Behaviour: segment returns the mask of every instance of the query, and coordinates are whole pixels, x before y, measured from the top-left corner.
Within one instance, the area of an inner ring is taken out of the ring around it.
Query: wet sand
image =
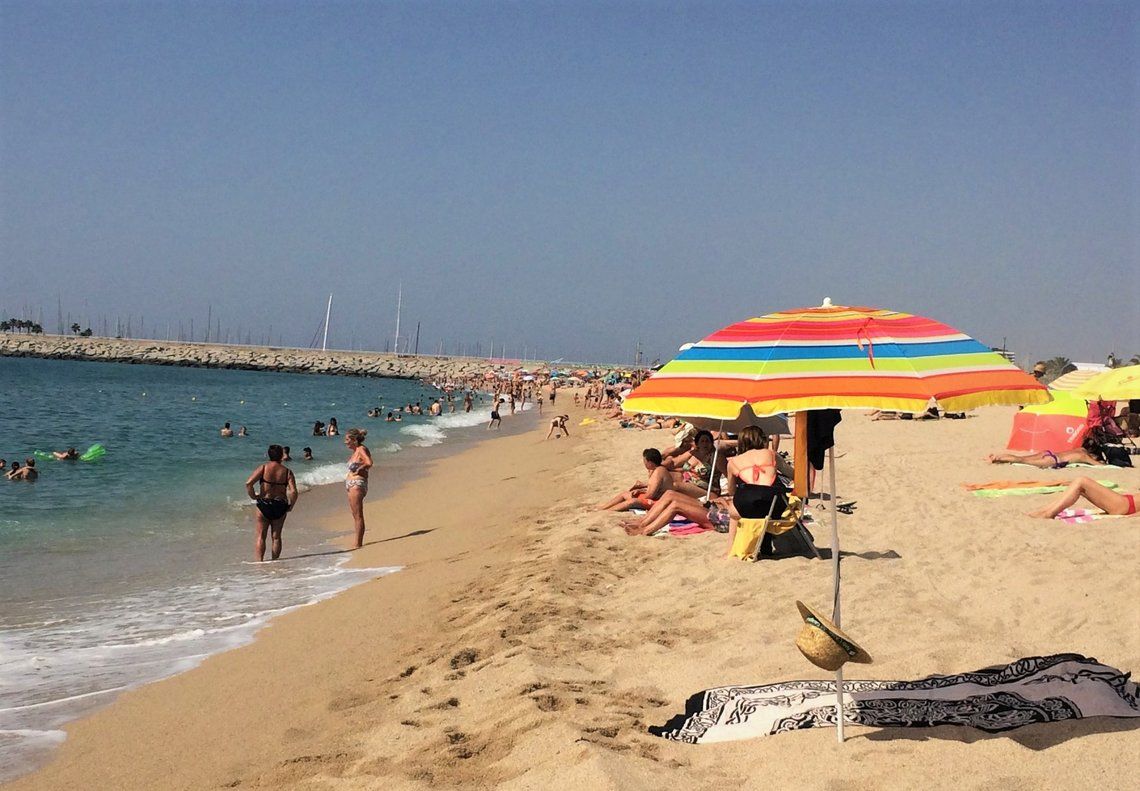
[[[544,442],[545,427],[483,443],[432,463],[430,473],[368,503],[368,544],[353,562],[406,568],[274,621],[252,645],[210,659],[193,671],[126,694],[105,710],[67,727],[69,739],[49,766],[9,785],[13,789],[410,788],[1003,788],[1131,788],[1140,768],[1137,721],[1097,719],[1033,726],[998,735],[949,726],[921,730],[848,728],[848,743],[838,746],[832,730],[811,730],[747,741],[691,746],[656,738],[645,731],[682,711],[686,697],[707,687],[828,677],[803,659],[792,644],[800,623],[795,598],[822,605],[830,598],[831,564],[798,556],[750,564],[720,560],[727,538],[717,534],[665,539],[627,538],[616,525],[619,517],[585,509],[642,474],[640,449],[671,444],[667,432],[623,431],[610,424],[581,427],[574,409],[570,439]],[[839,494],[858,503],[853,514],[839,517],[844,554],[844,627],[875,656],[875,665],[848,667],[848,678],[906,679],[971,670],[1036,654],[1078,652],[1128,671],[1140,668],[1139,580],[1140,519],[1104,520],[1080,527],[1024,517],[1043,497],[975,498],[959,484],[999,479],[1071,479],[1085,470],[1045,471],[987,465],[981,458],[1007,439],[1012,410],[991,408],[963,421],[877,422],[850,412],[837,430]],[[1130,491],[1140,490],[1140,471],[1094,471]],[[332,515],[330,526],[347,532],[347,516]],[[816,543],[826,549],[828,531],[819,529]]]

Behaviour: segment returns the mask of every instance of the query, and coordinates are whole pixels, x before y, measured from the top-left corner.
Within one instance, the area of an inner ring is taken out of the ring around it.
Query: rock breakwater
[[[88,338],[45,335],[25,335],[0,333],[0,356],[129,363],[138,364],[253,370],[353,376],[458,381],[503,366],[505,362],[467,357],[433,357],[354,351],[330,351],[269,347],[242,346],[135,339]],[[544,365],[531,362],[530,367]]]

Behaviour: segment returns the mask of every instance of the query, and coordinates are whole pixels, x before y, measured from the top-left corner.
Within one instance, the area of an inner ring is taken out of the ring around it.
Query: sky
[[[398,290],[402,292],[401,335],[424,351],[464,352],[586,361],[669,360],[680,346],[743,318],[822,302],[896,309],[937,319],[993,346],[1007,345],[1023,364],[1054,355],[1094,362],[1140,354],[1140,8],[1135,3],[881,2],[77,2],[0,0],[0,314],[36,318],[52,333],[59,313],[96,331],[130,321],[134,335],[204,335],[208,316],[226,337],[303,346],[318,342],[329,294],[334,295],[328,347],[382,349],[394,342]]]

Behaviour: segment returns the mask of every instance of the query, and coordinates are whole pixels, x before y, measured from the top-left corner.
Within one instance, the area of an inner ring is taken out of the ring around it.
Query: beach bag
[[[1115,444],[1106,444],[1101,446],[1101,453],[1106,464],[1118,467],[1133,467],[1131,456],[1128,451],[1123,445]]]

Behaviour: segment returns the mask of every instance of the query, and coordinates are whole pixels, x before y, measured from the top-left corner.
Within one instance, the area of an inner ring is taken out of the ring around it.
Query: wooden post
[[[805,501],[807,497],[809,476],[808,469],[807,426],[808,414],[805,409],[795,413],[794,434],[794,478],[793,493]]]

